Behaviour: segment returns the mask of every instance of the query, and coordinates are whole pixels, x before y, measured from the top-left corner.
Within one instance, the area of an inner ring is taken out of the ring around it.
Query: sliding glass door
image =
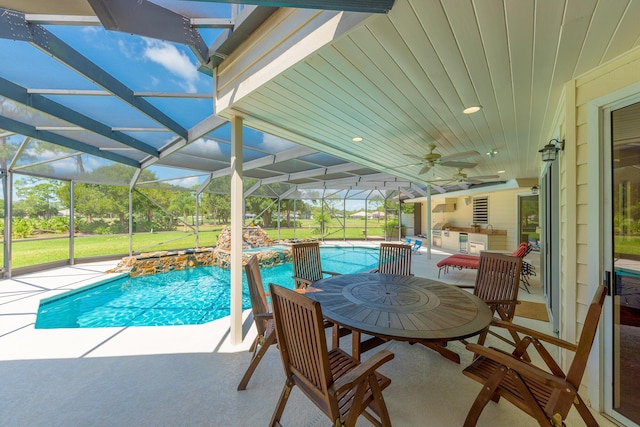
[[[626,419],[640,425],[640,223],[640,102],[611,112],[611,193],[611,222],[612,253],[608,258],[612,261],[613,273],[611,280],[613,296],[612,318],[609,323],[613,328],[612,366],[606,368],[612,370],[613,387],[612,400],[612,409]]]

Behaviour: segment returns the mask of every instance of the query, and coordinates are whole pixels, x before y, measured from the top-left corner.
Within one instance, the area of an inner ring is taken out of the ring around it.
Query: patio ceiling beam
[[[404,186],[408,186],[410,183],[406,181],[401,182],[391,181],[359,181],[351,179],[338,179],[340,180],[323,181],[298,185],[298,189],[316,189],[320,188],[331,189],[354,189],[358,188],[383,189],[388,189],[397,190],[399,185]]]
[[[176,152],[210,132],[227,123],[227,120],[214,115],[211,115],[187,131],[187,138],[177,138],[160,148],[158,157],[144,159],[141,163],[141,167],[144,169],[149,167],[156,163],[160,160]]]
[[[55,95],[91,96],[113,96],[113,94],[105,90],[85,89],[86,90],[76,89],[60,89],[38,88],[30,88],[26,90],[30,94]],[[196,93],[174,92],[164,92],[156,91],[152,92],[136,91],[132,93],[134,97],[173,98],[206,99],[212,99],[212,94],[208,93]]]
[[[155,157],[159,157],[159,152],[153,147],[139,140],[119,131],[115,131],[110,127],[100,122],[45,97],[41,95],[28,93],[27,89],[5,79],[0,76],[0,95],[37,110],[73,124],[89,131],[121,143],[128,147],[138,150]]]
[[[139,167],[139,162],[133,159],[114,153],[107,151],[102,151],[97,147],[85,143],[80,141],[47,131],[39,131],[33,126],[5,117],[0,117],[0,128],[8,130],[27,136],[55,144],[71,149],[81,151],[85,153],[116,162],[135,167]]]
[[[297,191],[297,188],[295,187],[289,189],[280,195],[279,196],[280,199],[284,199],[290,195],[291,194]]]
[[[258,181],[251,187],[246,191],[245,191],[243,195],[245,198],[247,197],[257,190],[261,185],[262,184]]]
[[[352,163],[343,164],[315,169],[272,177],[260,180],[262,184],[267,184],[300,179],[310,178],[330,174],[348,172],[354,170],[361,169],[363,166]]]
[[[408,190],[412,192],[417,193],[422,196],[425,197],[428,195],[427,191],[418,186],[414,184],[413,184],[408,187]]]
[[[26,20],[32,24],[48,25],[81,26],[102,26],[100,19],[96,16],[61,15],[51,14],[25,14]],[[191,27],[196,28],[209,28],[234,29],[234,20],[226,18],[189,18]]]
[[[134,2],[127,0],[87,0],[95,12],[105,29],[139,35],[156,39],[172,41],[188,46],[196,56],[201,65],[200,70],[212,76],[212,69],[206,67],[209,62],[209,50],[198,30],[192,26],[190,18],[146,0],[138,0]]]
[[[337,10],[354,12],[377,13],[387,13],[392,7],[395,0],[197,0],[195,1],[225,3],[248,4],[266,6],[270,6],[288,8],[305,8],[329,10]]]
[[[362,186],[369,184],[370,185],[378,186],[383,184],[395,184],[396,188],[400,185],[408,186],[412,183],[407,180],[402,180],[384,173],[376,173],[378,174],[373,174],[361,176],[355,176],[351,178],[347,178],[325,181],[324,184],[325,188],[329,188],[328,186],[334,185],[351,186],[355,185]],[[300,184],[298,188],[317,188],[319,183],[309,183],[307,184]]]
[[[317,151],[306,147],[298,147],[275,154],[266,156],[243,163],[243,171],[246,171],[262,167],[308,155],[317,153]],[[231,171],[230,167],[217,170],[211,174],[211,179],[213,179],[224,176],[230,175]]]
[[[59,61],[115,95],[125,102],[181,137],[187,138],[187,130],[179,124],[143,98],[134,96],[132,90],[60,39],[41,25],[31,25],[25,19],[25,15],[11,10],[0,8],[0,38],[28,42],[32,44]]]
[[[64,15],[52,14],[25,14],[25,19],[28,23],[38,25],[53,25],[76,26],[100,26],[101,24],[99,19],[95,16]]]

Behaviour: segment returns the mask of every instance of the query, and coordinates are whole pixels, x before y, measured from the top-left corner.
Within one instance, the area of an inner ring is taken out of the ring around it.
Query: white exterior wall
[[[487,196],[489,201],[489,223],[493,226],[494,230],[507,230],[506,251],[514,250],[519,243],[519,236],[517,232],[518,223],[517,212],[518,194],[525,195],[531,195],[530,188],[518,188],[507,190],[498,191],[476,192],[467,196],[459,196],[443,195],[433,196],[431,205],[432,209],[438,204],[444,203],[444,199],[456,199],[456,207],[455,212],[431,213],[431,225],[442,222],[447,222],[456,227],[468,227],[472,223],[473,213],[473,208],[472,203],[466,205],[464,199],[467,197],[482,197]],[[413,201],[422,203],[422,218],[423,224],[427,224],[427,207],[426,198],[420,198]],[[426,226],[423,226],[423,230],[426,230]]]

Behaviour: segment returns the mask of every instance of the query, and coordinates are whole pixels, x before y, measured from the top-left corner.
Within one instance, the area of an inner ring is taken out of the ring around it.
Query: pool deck
[[[279,354],[276,348],[270,349],[254,374],[246,391],[238,392],[236,387],[252,356],[247,350],[255,335],[248,309],[243,313],[245,338],[241,345],[233,346],[228,341],[229,319],[225,318],[204,325],[155,327],[35,330],[34,326],[39,300],[102,280],[117,261],[63,267],[0,281],[0,423],[4,426],[218,426],[255,426],[268,423],[284,382]],[[461,355],[462,363],[457,365],[422,346],[391,341],[383,346],[395,352],[395,358],[380,370],[393,380],[384,394],[394,426],[460,426],[480,388],[479,384],[462,375],[461,371],[472,359],[460,342],[452,342],[449,347]],[[328,426],[328,419],[295,388],[284,413],[283,426]],[[507,402],[489,403],[477,426],[516,425],[523,427],[538,425]],[[434,250],[429,260],[424,247],[419,255],[413,255],[413,274],[437,279],[437,261],[450,254]],[[473,284],[475,271],[461,270],[442,275],[441,281],[454,284]],[[534,276],[530,294],[520,291],[520,299],[543,301],[538,278]],[[516,322],[547,332],[551,331],[549,323],[517,317]],[[572,410],[567,425],[583,425],[576,411]],[[353,242],[346,245],[377,246],[380,242]],[[537,252],[527,256],[527,261],[538,266]],[[615,425],[597,414],[601,426]],[[364,419],[360,419],[358,426],[371,425]],[[350,338],[346,337],[343,347],[349,348]]]

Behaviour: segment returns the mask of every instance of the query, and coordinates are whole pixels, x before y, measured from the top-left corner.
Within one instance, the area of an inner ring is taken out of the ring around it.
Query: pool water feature
[[[132,278],[128,276],[104,281],[41,301],[35,325],[37,329],[186,325],[206,323],[230,315],[230,271],[219,267],[210,266]],[[346,247],[321,247],[322,269],[344,273],[355,273],[365,271],[377,266],[378,250],[374,248]],[[260,270],[265,289],[270,282],[293,288],[292,265],[288,263]],[[246,279],[243,274],[243,310],[251,307]]]

